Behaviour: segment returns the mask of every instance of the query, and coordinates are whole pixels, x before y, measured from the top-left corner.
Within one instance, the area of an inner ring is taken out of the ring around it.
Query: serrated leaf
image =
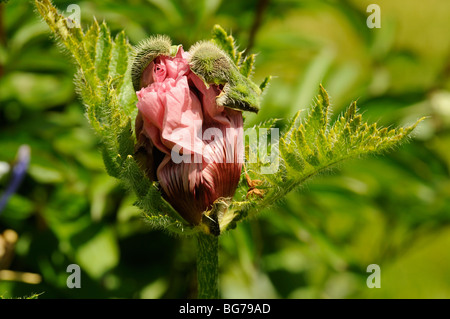
[[[287,131],[285,135],[286,140],[289,141],[291,140],[293,132],[298,129],[298,128],[300,124],[301,118],[300,116],[302,111],[300,111],[302,110],[298,111],[290,121]]]
[[[356,113],[357,109],[356,105],[356,101],[353,101],[350,106],[347,110],[344,116],[346,122],[350,122],[352,120]]]
[[[90,28],[89,28],[85,34],[85,39],[83,42],[84,47],[85,51],[89,54],[89,60],[93,61],[95,60],[96,52],[96,46],[99,35],[100,29],[96,19],[94,19],[94,21]]]
[[[129,50],[128,43],[124,32],[122,31],[117,35],[113,44],[111,55],[111,59],[110,63],[109,70],[110,75],[114,82],[113,81],[114,88],[120,90],[126,74],[128,66],[128,62]]]
[[[299,153],[294,151],[294,143],[288,144],[284,138],[280,138],[280,154],[281,156],[284,160],[287,165],[287,169],[293,170],[297,172],[303,170],[305,166],[305,162]]]
[[[119,154],[133,154],[134,152],[134,141],[132,127],[131,119],[128,119],[128,120],[125,125],[123,125],[119,126],[119,131],[117,134],[117,138]]]
[[[109,30],[104,22],[102,23],[96,45],[96,54],[94,64],[97,75],[99,81],[104,82],[108,79],[109,73],[109,63],[111,59],[112,42]]]
[[[252,216],[262,208],[268,206],[281,199],[291,190],[301,185],[310,178],[333,167],[344,160],[369,154],[379,153],[396,146],[405,140],[422,119],[418,120],[414,125],[408,127],[388,130],[387,128],[377,128],[377,124],[370,124],[363,122],[361,114],[357,114],[356,102],[353,102],[342,116],[338,117],[337,121],[330,126],[329,121],[330,105],[328,95],[321,85],[316,102],[306,118],[302,120],[299,113],[295,115],[285,133],[281,136],[279,145],[281,158],[284,165],[280,165],[280,170],[272,175],[265,175],[260,172],[261,162],[249,163],[247,168],[252,178],[261,180],[265,192],[263,198],[256,198],[251,202],[242,202],[239,206],[239,210],[248,216]]]
[[[122,166],[121,164],[122,169],[121,174],[121,179],[127,182],[128,186],[135,192],[138,197],[141,197],[146,195],[150,186],[150,181],[146,178],[136,162],[133,157],[130,155],[123,160]]]
[[[113,156],[104,145],[102,145],[101,152],[102,152],[102,156],[107,173],[111,176],[117,178],[119,178],[121,173],[121,169],[117,163],[117,161],[113,160]]]
[[[264,91],[268,86],[272,78],[272,76],[267,76],[269,77],[266,77],[260,85],[259,87],[260,87],[261,92],[265,92]]]
[[[258,124],[255,128],[262,128],[269,129],[275,127],[276,123],[281,119],[274,118],[270,118]]]
[[[254,66],[255,56],[256,55],[252,54],[248,56],[247,56],[242,63],[239,70],[242,75],[248,78],[250,77],[253,71]]]
[[[131,53],[131,48],[123,31],[118,33],[113,40],[105,22],[99,25],[95,19],[92,25],[84,34],[81,28],[69,28],[65,17],[56,10],[49,0],[35,0],[36,8],[64,48],[71,54],[77,67],[77,72],[75,77],[76,89],[86,107],[86,114],[90,123],[100,138],[102,155],[108,174],[122,180],[129,189],[136,193],[138,199],[137,204],[152,221],[153,225],[181,233],[192,232],[175,210],[164,200],[156,185],[151,183],[138,166],[134,158],[134,139],[131,114],[135,108],[136,96],[131,83],[131,76],[128,71],[128,65]]]
[[[227,33],[221,26],[217,25],[216,24],[213,28],[212,33],[212,37],[213,41],[227,53],[230,57],[233,62],[237,65],[239,64],[239,60],[237,60],[237,55],[236,51],[234,38],[230,35],[230,37]]]

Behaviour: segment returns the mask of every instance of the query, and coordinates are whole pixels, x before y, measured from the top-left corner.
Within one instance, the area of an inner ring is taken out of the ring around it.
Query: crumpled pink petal
[[[201,136],[202,114],[202,108],[200,102],[193,92],[190,91],[186,75],[176,79],[169,78],[162,82],[155,82],[151,85],[137,92],[138,100],[137,106],[143,116],[146,120],[145,127],[150,127],[147,132],[155,145],[159,150],[170,155],[170,151],[175,145],[179,145],[184,152],[202,154],[202,140],[197,136]]]

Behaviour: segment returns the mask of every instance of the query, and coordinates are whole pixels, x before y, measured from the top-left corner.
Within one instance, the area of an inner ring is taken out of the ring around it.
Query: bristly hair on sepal
[[[164,35],[156,35],[142,41],[134,48],[134,53],[131,59],[131,73],[134,90],[138,92],[141,88],[141,80],[142,74],[146,67],[157,57],[163,55],[170,56],[172,51],[171,49],[172,45],[172,41],[168,36]]]

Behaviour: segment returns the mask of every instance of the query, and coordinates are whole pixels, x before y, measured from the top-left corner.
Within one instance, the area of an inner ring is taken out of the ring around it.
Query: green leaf
[[[244,51],[239,51],[235,43],[235,39],[232,35],[228,35],[226,31],[219,25],[214,25],[212,32],[212,41],[222,49],[229,56],[231,60],[236,66],[239,71],[244,77],[249,79],[251,77],[254,67],[255,60],[256,54],[251,54],[247,56],[244,56]],[[258,88],[262,91],[266,88],[271,78],[269,75]]]
[[[111,59],[112,40],[111,39],[110,33],[105,23],[100,26],[100,32],[97,41],[95,50],[96,54],[94,64],[98,79],[102,82],[106,82],[108,80],[109,72],[109,63]]]
[[[218,25],[213,26],[212,35],[213,42],[214,42],[228,54],[233,62],[237,65],[239,64],[240,56],[237,52],[237,50],[235,46],[235,42],[234,38],[230,35],[228,35],[226,31],[220,26]]]
[[[260,87],[261,92],[265,92],[264,91],[268,86],[272,78],[272,76],[267,76],[269,77],[266,77],[260,85],[259,87]]]
[[[127,72],[128,64],[128,42],[124,32],[122,31],[118,33],[113,44],[111,55],[111,59],[109,67],[110,75],[114,82],[114,88],[120,90],[122,86],[125,76]]]
[[[132,53],[132,49],[123,31],[113,39],[105,22],[99,25],[95,19],[85,34],[81,28],[70,28],[65,17],[56,10],[49,0],[34,0],[39,13],[48,25],[64,49],[73,57],[77,70],[75,77],[76,90],[81,97],[86,108],[86,114],[91,125],[100,138],[100,147],[107,173],[112,176],[121,180],[129,190],[133,191],[137,196],[136,206],[140,207],[152,226],[183,234],[196,232],[199,230],[189,226],[162,196],[156,184],[152,184],[139,167],[134,158],[134,150],[135,138],[133,132],[133,120],[135,113],[136,95],[132,86],[131,75],[128,68]],[[107,258],[102,267],[88,270],[93,276],[98,276],[115,263],[116,258],[112,252]],[[91,258],[93,249],[89,247],[96,247],[95,242],[81,252],[79,257],[82,263]],[[30,167],[30,172],[37,176],[43,168]],[[100,237],[100,241],[106,241],[104,237]]]
[[[256,179],[262,182],[259,187],[264,193],[262,197],[258,197],[238,203],[234,203],[234,217],[239,220],[243,216],[252,216],[262,209],[278,201],[295,188],[300,186],[310,178],[334,167],[339,163],[349,159],[371,154],[376,154],[394,148],[406,140],[414,129],[423,119],[419,119],[416,123],[408,127],[392,129],[388,131],[387,128],[378,128],[376,124],[370,124],[363,122],[361,115],[357,113],[356,102],[351,103],[348,109],[331,126],[329,122],[330,106],[328,93],[320,86],[318,95],[315,103],[305,119],[301,120],[299,111],[291,121],[285,133],[281,135],[279,143],[280,163],[278,171],[270,175],[261,174],[262,163],[260,157],[256,163],[249,162],[245,164],[252,179]]]
[[[250,77],[253,71],[254,67],[255,58],[255,54],[250,54],[252,55],[247,56],[240,66],[240,71],[242,75],[248,78]]]

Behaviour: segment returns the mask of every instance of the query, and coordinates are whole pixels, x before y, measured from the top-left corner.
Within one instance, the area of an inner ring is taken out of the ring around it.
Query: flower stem
[[[197,267],[198,289],[198,299],[216,299],[219,297],[218,282],[218,238],[219,237],[203,233],[197,233]]]

